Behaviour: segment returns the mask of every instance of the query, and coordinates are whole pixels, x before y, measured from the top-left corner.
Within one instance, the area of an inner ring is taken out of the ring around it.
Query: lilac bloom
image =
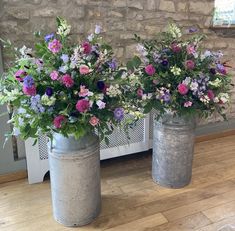
[[[54,38],[54,33],[50,33],[52,34],[47,34],[44,38],[45,42],[49,42],[50,40]]]
[[[59,72],[61,72],[65,74],[67,72],[68,68],[67,66],[61,66],[60,68],[59,66],[59,70],[58,68]]]
[[[66,54],[62,54],[60,58],[62,59],[64,63],[67,63],[69,60],[69,56]]]
[[[124,117],[124,109],[122,108],[116,108],[114,111],[114,117],[117,121],[121,121]]]
[[[196,27],[192,27],[188,29],[189,34],[190,33],[194,33],[199,31],[198,30]]]
[[[165,103],[169,103],[171,99],[171,97],[170,93],[167,92],[161,97]]]
[[[46,110],[45,109],[41,104],[40,99],[40,95],[34,95],[36,96],[32,96],[31,99],[31,106],[30,104],[31,109],[35,111],[37,113],[42,113]]]
[[[111,70],[115,70],[117,67],[117,63],[115,59],[111,60],[113,61],[108,62],[108,64],[111,69]]]
[[[96,25],[95,28],[95,34],[100,34],[102,29],[103,28],[99,25]]]
[[[34,80],[32,76],[29,75],[25,77],[23,82],[24,86],[28,88],[32,88],[34,85]]]

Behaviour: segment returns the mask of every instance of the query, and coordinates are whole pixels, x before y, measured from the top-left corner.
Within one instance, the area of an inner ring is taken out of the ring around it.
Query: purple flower
[[[96,25],[95,28],[95,34],[100,34],[102,29],[103,28],[99,25]]]
[[[32,76],[29,75],[25,77],[23,82],[24,86],[28,88],[32,88],[34,85],[34,80]]]
[[[116,108],[114,111],[114,117],[117,121],[121,121],[124,117],[124,109],[122,108]]]
[[[165,59],[160,63],[164,66],[168,66],[169,63],[167,59]]]
[[[159,53],[155,52],[153,54],[153,59],[155,63],[159,63],[162,61],[160,59],[161,55]]]
[[[69,56],[66,54],[62,54],[60,58],[62,59],[64,63],[67,63],[69,60]]]
[[[115,70],[117,67],[117,63],[115,59],[112,59],[112,61],[109,61],[108,64],[111,69],[111,70]]]
[[[65,74],[67,72],[68,68],[67,66],[63,66],[59,67],[58,71],[61,72]]]
[[[50,40],[54,38],[54,33],[50,33],[52,34],[47,34],[44,38],[45,42],[49,42]]]
[[[49,97],[53,95],[53,89],[51,87],[47,87],[45,92],[48,97],[49,95]]]
[[[54,39],[48,43],[48,49],[54,54],[58,53],[62,48],[62,45],[59,40],[55,39]]]
[[[162,97],[162,98],[165,103],[169,103],[171,101],[171,97],[170,93],[166,92],[165,93]]]
[[[217,68],[218,72],[222,74],[226,74],[227,73],[225,67],[221,64],[217,64]]]
[[[210,68],[210,73],[214,75],[216,74],[216,69],[214,68]]]
[[[36,96],[32,96],[30,100],[31,102],[31,106],[30,104],[31,109],[35,111],[37,113],[42,113],[46,110],[45,109],[41,104],[40,99],[40,95],[34,95]]]
[[[97,82],[97,88],[102,91],[105,87],[105,85],[104,81],[100,80]]]
[[[190,33],[194,33],[198,31],[199,30],[195,27],[192,27],[188,29],[189,34]]]

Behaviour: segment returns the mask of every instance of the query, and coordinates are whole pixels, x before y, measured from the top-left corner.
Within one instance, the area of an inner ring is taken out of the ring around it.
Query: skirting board
[[[22,179],[27,178],[27,172],[26,170],[22,170],[17,172],[5,174],[4,175],[0,175],[0,184],[3,183],[14,181]]]
[[[213,139],[225,137],[226,136],[235,135],[235,119],[230,119],[227,121],[225,121],[207,124],[206,125],[198,126],[196,129],[196,142],[201,142]]]

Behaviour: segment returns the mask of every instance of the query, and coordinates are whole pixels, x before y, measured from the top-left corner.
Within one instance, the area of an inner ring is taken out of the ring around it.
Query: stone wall
[[[104,31],[104,35],[113,45],[118,58],[123,61],[132,56],[135,51],[135,45],[132,39],[134,33],[144,37],[151,37],[158,32],[162,31],[169,20],[173,20],[185,29],[192,26],[197,27],[202,32],[207,34],[208,38],[205,43],[205,47],[216,50],[221,49],[225,55],[225,59],[231,60],[231,64],[235,67],[235,63],[234,59],[235,53],[235,41],[233,35],[224,37],[219,36],[210,28],[211,24],[214,0],[197,0],[193,1],[187,0],[0,0],[0,37],[4,38],[8,38],[19,46],[24,44],[30,45],[33,39],[32,32],[40,30],[50,32],[55,29],[55,16],[59,15],[65,17],[73,27],[73,32],[75,37],[80,36],[82,37],[93,29],[96,24],[102,25]],[[232,104],[229,114],[229,117],[235,118],[235,103]],[[235,91],[233,97],[233,102],[235,101]]]

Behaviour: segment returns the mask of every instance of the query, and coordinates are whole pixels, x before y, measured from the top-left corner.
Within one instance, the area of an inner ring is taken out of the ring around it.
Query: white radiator
[[[102,160],[106,159],[135,153],[144,151],[149,150],[152,145],[149,137],[152,133],[152,129],[149,129],[149,125],[153,123],[150,121],[150,117],[152,121],[152,116],[148,116],[144,119],[142,119],[136,123],[136,126],[129,130],[130,139],[127,139],[125,132],[123,130],[117,129],[108,137],[110,142],[108,147],[103,141],[100,144],[101,151],[100,152],[100,159]],[[33,141],[32,139],[28,139],[25,144],[26,152],[27,165],[28,175],[28,180],[30,184],[35,183],[42,182],[45,175],[49,170],[48,155],[47,149],[47,145],[48,139],[44,136],[40,136],[38,143],[32,147]]]

